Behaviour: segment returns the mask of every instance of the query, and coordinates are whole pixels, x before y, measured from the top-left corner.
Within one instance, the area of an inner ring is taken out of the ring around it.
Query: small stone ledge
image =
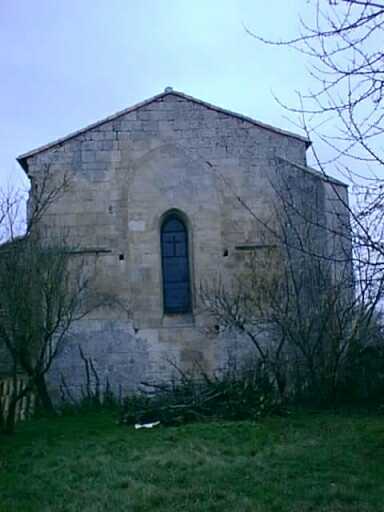
[[[176,328],[185,327],[189,327],[194,326],[195,322],[194,317],[192,313],[186,313],[182,314],[165,314],[162,319],[162,328],[170,328],[174,327]]]

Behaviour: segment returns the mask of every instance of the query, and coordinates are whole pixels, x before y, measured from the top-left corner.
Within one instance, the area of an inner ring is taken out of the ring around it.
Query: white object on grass
[[[152,428],[159,425],[160,423],[160,421],[156,421],[156,422],[141,424],[138,423],[134,425],[135,430],[136,429],[147,428]]]

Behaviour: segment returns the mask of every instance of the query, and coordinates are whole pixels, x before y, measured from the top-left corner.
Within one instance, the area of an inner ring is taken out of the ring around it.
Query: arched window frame
[[[160,237],[162,284],[163,306],[163,311],[165,315],[180,314],[187,314],[192,312],[192,293],[190,261],[190,238],[189,227],[187,222],[185,216],[176,210],[171,210],[164,215],[160,225]],[[165,261],[164,246],[164,229],[167,225],[173,219],[178,221],[182,225],[185,235],[185,250],[187,281],[186,280],[187,292],[187,300],[183,307],[173,308],[175,307],[170,307],[167,297],[167,292],[170,283],[166,281],[164,259]]]

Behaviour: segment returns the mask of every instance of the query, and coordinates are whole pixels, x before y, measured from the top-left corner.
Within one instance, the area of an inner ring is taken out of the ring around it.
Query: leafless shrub
[[[367,266],[356,267],[366,274],[353,274],[353,266],[361,257],[361,247],[352,245],[349,226],[348,208],[340,213],[325,212],[323,200],[316,201],[316,187],[324,186],[321,176],[313,179],[314,188],[311,192],[311,203],[306,205],[308,194],[303,194],[300,188],[308,186],[308,178],[300,176],[292,181],[292,165],[271,184],[274,194],[274,224],[266,225],[261,221],[260,225],[272,234],[274,246],[256,246],[243,261],[243,267],[231,281],[219,279],[202,284],[200,295],[203,306],[211,315],[220,332],[234,330],[254,345],[257,355],[271,373],[282,396],[290,396],[294,387],[295,394],[308,395],[327,401],[336,399],[344,378],[344,370],[353,356],[352,346],[357,346],[363,339],[365,344],[369,343],[371,325],[383,291],[384,279],[374,280]],[[249,214],[258,222],[258,216],[239,198]]]
[[[20,196],[13,196],[2,200],[0,209],[2,222],[0,229],[4,227],[10,238],[0,248],[0,343],[5,346],[9,361],[8,370],[15,379],[20,372],[28,378],[26,385],[13,396],[4,425],[6,431],[11,432],[14,427],[14,412],[17,402],[32,389],[36,391],[40,404],[48,411],[53,412],[54,408],[46,386],[45,377],[53,362],[63,349],[71,326],[99,306],[112,306],[113,298],[97,293],[92,285],[95,268],[83,255],[67,244],[65,236],[58,233],[50,237],[40,229],[43,216],[52,205],[61,198],[68,188],[69,180],[67,176],[60,178],[52,175],[50,167],[43,168],[38,185],[33,183],[28,207],[29,213],[23,236],[16,236],[15,231],[7,228],[15,225]]]

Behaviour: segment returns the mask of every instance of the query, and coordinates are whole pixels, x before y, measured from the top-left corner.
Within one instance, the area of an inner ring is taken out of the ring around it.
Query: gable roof
[[[37,148],[18,156],[17,161],[26,172],[27,170],[27,159],[37,154],[66,142],[71,139],[103,124],[114,120],[129,113],[133,112],[154,102],[169,95],[173,95],[203,106],[209,109],[250,123],[261,128],[305,142],[308,147],[312,142],[307,138],[289,131],[283,130],[262,122],[256,120],[244,115],[222,108],[167,87],[163,92],[143,101],[93,123],[85,127]]]

